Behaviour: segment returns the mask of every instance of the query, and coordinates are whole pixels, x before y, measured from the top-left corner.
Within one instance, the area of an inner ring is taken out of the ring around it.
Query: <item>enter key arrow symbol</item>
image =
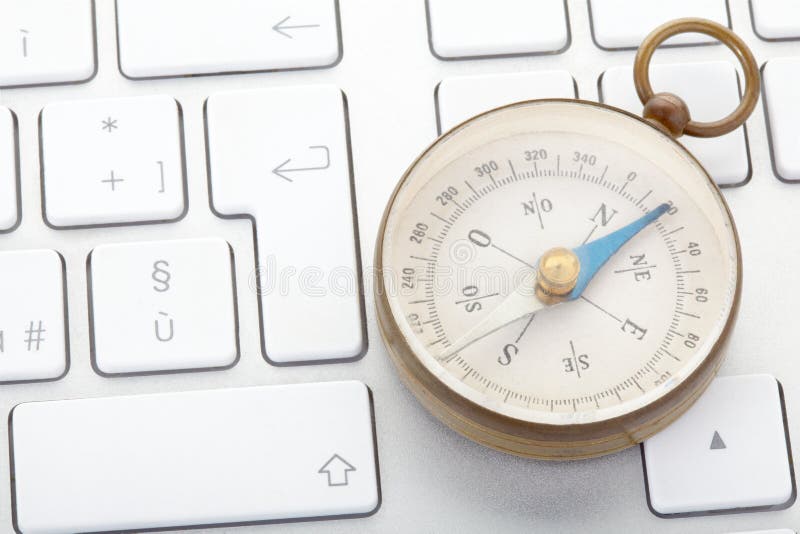
[[[321,26],[317,24],[293,25],[285,24],[290,20],[291,16],[287,16],[277,23],[271,29],[287,38],[292,39],[295,37],[290,33],[285,30],[303,29],[308,28],[315,28]]]
[[[327,475],[328,486],[334,487],[339,486],[347,486],[349,483],[348,477],[349,473],[357,469],[337,454],[335,454],[319,469],[318,473]]]
[[[308,146],[309,150],[324,151],[324,164],[317,166],[292,168],[288,166],[292,161],[291,157],[287,159],[273,169],[272,173],[286,181],[293,182],[293,180],[286,174],[289,173],[323,170],[330,167],[330,152],[327,146],[322,145]]]

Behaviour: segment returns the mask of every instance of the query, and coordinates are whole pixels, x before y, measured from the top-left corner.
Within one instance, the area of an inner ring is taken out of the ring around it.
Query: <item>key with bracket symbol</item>
[[[46,222],[52,227],[69,228],[159,222],[177,220],[184,214],[186,207],[180,116],[177,103],[171,96],[152,96],[58,102],[47,105],[42,112],[42,150],[44,209]]]

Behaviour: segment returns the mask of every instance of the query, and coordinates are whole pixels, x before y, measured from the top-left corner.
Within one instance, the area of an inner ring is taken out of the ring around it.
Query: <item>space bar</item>
[[[22,533],[61,533],[153,529],[173,527],[212,526],[296,519],[370,515],[379,507],[380,495],[371,398],[368,388],[360,382],[349,381],[121,397],[24,403],[14,407],[11,417],[12,476],[15,507],[15,528]]]

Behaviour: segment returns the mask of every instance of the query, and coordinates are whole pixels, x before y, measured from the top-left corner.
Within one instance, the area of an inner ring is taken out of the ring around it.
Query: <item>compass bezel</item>
[[[375,254],[375,297],[379,327],[391,358],[402,380],[428,410],[448,426],[470,439],[498,450],[526,457],[546,459],[574,459],[603,455],[635,445],[667,426],[687,410],[702,393],[716,374],[724,357],[724,348],[738,313],[742,282],[742,257],[739,236],[729,208],[718,187],[703,166],[683,145],[640,117],[606,104],[574,99],[540,99],[519,102],[487,111],[457,125],[434,142],[414,161],[401,178],[388,203],[379,228]],[[394,317],[384,281],[384,241],[389,217],[401,191],[420,162],[426,159],[445,140],[463,128],[489,115],[524,106],[545,105],[550,103],[589,106],[624,115],[673,145],[676,150],[699,170],[724,211],[723,216],[729,222],[735,248],[736,264],[735,286],[729,313],[720,334],[701,363],[675,386],[653,401],[637,409],[612,418],[571,424],[551,424],[521,420],[489,409],[458,393],[439,378],[420,360]]]

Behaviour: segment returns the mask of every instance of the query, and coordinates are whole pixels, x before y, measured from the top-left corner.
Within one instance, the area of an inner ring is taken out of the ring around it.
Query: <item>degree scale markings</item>
[[[561,169],[561,154],[554,154],[556,161],[552,169],[540,168],[536,162],[531,162],[530,170],[517,171],[511,159],[498,158],[498,161],[507,161],[509,173],[504,178],[501,170],[490,173],[484,178],[488,183],[474,184],[468,179],[462,180],[470,192],[469,197],[462,194],[460,203],[453,202],[450,208],[439,206],[429,214],[436,220],[430,222],[441,227],[433,250],[414,259],[427,263],[429,271],[435,270],[439,252],[454,224],[473,206],[492,192],[519,181],[526,181],[545,176],[552,176],[575,179],[596,184],[615,193],[643,212],[649,211],[643,202],[652,195],[652,189],[635,197],[626,191],[627,182],[621,187],[606,180],[605,176],[609,169],[606,165],[600,175],[585,173],[583,163],[573,170]],[[613,397],[622,402],[620,394],[630,388],[643,389],[639,381],[644,377],[658,372],[654,364],[661,360],[662,353],[676,360],[680,360],[667,350],[680,324],[680,316],[694,318],[699,316],[683,310],[683,295],[678,293],[670,330],[651,359],[630,376],[616,384],[596,393],[568,399],[540,399],[525,393],[508,389],[485,376],[456,353],[445,362],[463,369],[462,380],[467,380],[500,394],[507,402],[509,398],[522,401],[529,406],[533,403],[552,408],[554,403],[572,406],[574,411],[584,405],[599,405],[599,399]],[[682,264],[674,240],[668,237],[681,231],[683,227],[667,229],[662,221],[657,221],[654,225],[669,251],[673,260],[677,289],[683,290],[683,275],[699,272],[685,269]],[[435,298],[433,303],[428,303],[431,313],[425,323],[434,325],[436,337],[428,342],[449,344],[448,334],[443,331],[437,310],[438,302]],[[530,263],[498,247],[493,247],[530,267]],[[539,212],[537,216],[538,227],[544,229],[544,223]],[[430,278],[425,280],[426,286],[433,287],[433,271]]]
[[[438,206],[428,214],[436,220],[420,219],[431,224],[431,232],[439,231],[438,240],[429,253],[419,253],[422,262],[428,260],[425,266],[426,278],[424,279],[426,290],[432,292],[434,275],[439,259],[439,254],[454,226],[479,200],[509,184],[546,176],[554,176],[577,179],[599,185],[625,199],[645,213],[649,210],[642,203],[652,195],[652,190],[645,192],[641,190],[629,192],[623,187],[609,182],[604,178],[609,169],[606,165],[600,175],[583,173],[585,167],[581,163],[576,170],[566,170],[561,173],[560,162],[561,155],[557,155],[556,169],[548,168],[539,169],[536,162],[530,162],[529,168],[514,169],[512,160],[507,160],[509,173],[504,177],[504,171],[499,169],[482,179],[477,180],[452,177],[457,183],[466,185],[471,194],[468,198],[462,190],[458,207],[452,202],[450,207]],[[599,406],[599,399],[611,397],[621,399],[620,392],[632,387],[641,390],[641,384],[637,382],[650,373],[658,377],[658,370],[655,366],[662,358],[663,351],[658,349],[647,362],[630,377],[616,385],[598,393],[564,400],[537,399],[525,393],[509,391],[474,369],[457,354],[447,358],[447,362],[464,369],[463,381],[468,378],[474,384],[480,384],[484,390],[504,393],[504,400],[515,399],[528,406],[533,402],[548,406],[552,409],[553,405],[571,405],[574,411],[578,404],[594,404]],[[683,227],[667,228],[659,221],[654,225],[666,245],[673,263],[672,269],[676,272],[677,295],[673,317],[669,322],[671,331],[665,338],[661,348],[668,345],[681,328],[679,311],[684,303],[685,276],[693,273],[682,266],[680,257],[681,251],[676,250],[674,237],[668,237],[681,231]],[[444,330],[438,316],[438,302],[426,302],[430,317],[422,324],[433,325],[437,336],[434,342],[448,345],[447,339],[442,340]],[[426,329],[422,336],[431,337],[430,330]],[[611,170],[611,176],[624,176]],[[669,371],[661,377],[669,376]]]

